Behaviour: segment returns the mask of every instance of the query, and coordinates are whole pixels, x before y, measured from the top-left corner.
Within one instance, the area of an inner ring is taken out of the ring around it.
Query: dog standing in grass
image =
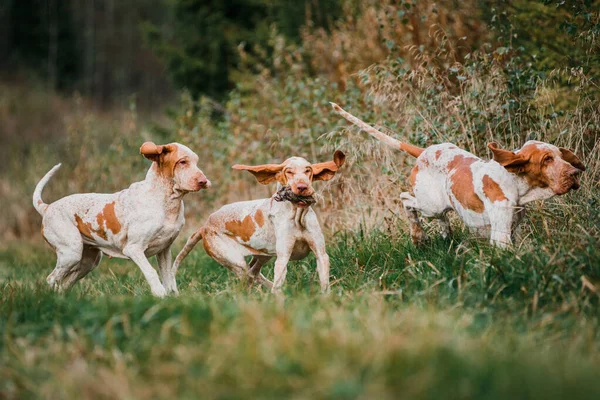
[[[450,228],[446,213],[451,210],[455,211],[467,226],[490,238],[492,244],[502,247],[512,244],[512,231],[524,215],[524,205],[532,201],[547,199],[579,188],[579,174],[585,170],[584,165],[572,151],[539,141],[529,141],[520,149],[514,152],[502,149],[495,143],[487,144],[493,154],[493,160],[485,161],[468,152],[448,143],[433,145],[425,149],[399,141],[377,130],[344,110],[336,104],[331,103],[335,112],[381,141],[416,158],[416,163],[410,174],[412,193],[407,192],[401,193],[400,197],[410,223],[412,242],[419,243],[425,239],[425,234],[420,222],[418,212],[425,217],[438,219],[441,223],[443,237],[449,234]]]
[[[262,185],[277,181],[281,187],[271,198],[238,202],[226,205],[210,215],[204,226],[191,236],[175,260],[175,270],[201,238],[206,253],[241,279],[247,279],[252,283],[257,280],[274,293],[279,293],[286,277],[288,260],[302,260],[312,251],[316,257],[321,290],[326,292],[329,287],[329,258],[326,252],[325,241],[317,217],[311,206],[314,202],[312,182],[332,179],[345,160],[345,155],[340,151],[336,151],[332,161],[313,164],[301,157],[292,157],[280,164],[270,164],[254,166],[236,165],[232,169],[250,171]],[[266,279],[260,272],[263,265],[273,257],[276,257],[273,283]],[[249,264],[244,257],[253,256]]]
[[[57,265],[47,279],[50,286],[56,289],[67,289],[99,265],[103,252],[111,257],[128,258],[135,262],[141,270],[149,284],[153,295],[162,297],[170,293],[178,293],[176,282],[176,268],[172,267],[171,246],[184,224],[184,209],[183,198],[185,194],[210,187],[210,183],[197,165],[198,156],[186,146],[176,143],[162,145],[146,142],[141,146],[140,153],[153,162],[144,180],[133,184],[129,188],[113,194],[86,193],[67,196],[51,204],[46,204],[41,197],[43,188],[61,165],[56,165],[40,180],[33,194],[33,205],[43,218],[42,235],[57,254]],[[157,256],[159,270],[162,282],[146,257]]]

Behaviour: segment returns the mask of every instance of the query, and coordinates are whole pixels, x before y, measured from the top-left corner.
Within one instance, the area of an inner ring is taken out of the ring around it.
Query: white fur
[[[400,197],[409,221],[412,240],[418,242],[425,238],[425,234],[420,223],[418,213],[426,217],[439,219],[442,224],[442,233],[445,237],[449,232],[449,225],[446,215],[448,211],[454,210],[468,227],[483,235],[489,236],[491,243],[503,248],[512,243],[511,231],[524,215],[524,205],[532,201],[546,199],[565,192],[563,179],[565,174],[573,176],[586,169],[581,165],[579,170],[562,158],[562,149],[547,143],[535,141],[529,141],[519,150],[513,153],[517,155],[527,147],[553,154],[553,161],[544,166],[551,181],[548,187],[544,188],[530,186],[526,178],[511,172],[494,160],[484,161],[474,155],[451,144],[447,143],[436,145],[423,149],[403,143],[395,139],[391,140],[384,134],[344,110],[336,104],[332,103],[335,112],[383,142],[391,146],[417,157],[413,193],[403,192]],[[483,210],[465,208],[456,198],[452,190],[453,178],[459,171],[450,164],[457,157],[462,157],[474,161],[469,166],[472,178],[473,191],[483,206]],[[483,180],[486,175],[501,189],[503,199],[489,199],[485,192]],[[570,180],[572,184],[577,180]]]
[[[199,190],[188,186],[204,179],[203,187],[208,188],[210,184],[196,165],[199,157],[188,148],[177,144],[178,157],[187,158],[192,161],[187,166],[176,168],[172,179],[157,174],[157,162],[153,162],[144,181],[134,183],[128,188],[113,194],[86,193],[67,196],[48,205],[41,200],[41,193],[45,185],[61,164],[57,165],[38,183],[33,197],[34,205],[43,218],[42,231],[45,239],[57,253],[56,267],[46,280],[54,289],[66,289],[93,270],[99,263],[103,253],[111,257],[129,258],[137,264],[150,285],[152,293],[156,296],[163,297],[169,292],[178,293],[175,278],[176,271],[171,264],[170,247],[184,225],[184,210],[183,197],[187,192]],[[109,222],[103,220],[107,209],[113,210],[119,229],[110,230]],[[157,255],[162,284],[156,270],[152,267],[147,258]],[[80,231],[79,225],[86,225],[86,233]]]
[[[188,241],[175,260],[176,269],[199,240],[204,239],[204,246],[210,256],[233,272],[239,277],[249,279],[251,283],[257,280],[275,293],[279,293],[286,278],[288,260],[299,260],[304,258],[312,251],[316,257],[321,290],[324,292],[329,290],[329,258],[326,252],[324,237],[316,215],[311,206],[298,206],[288,201],[277,202],[274,194],[271,198],[233,203],[222,207],[210,216],[207,221]],[[306,194],[314,193],[309,175],[303,172],[312,165],[303,158],[294,157],[286,160],[284,173],[288,171],[297,171],[289,176],[286,182],[293,187],[300,183],[307,184]],[[230,232],[226,225],[232,221],[242,221],[248,217],[252,219],[253,234],[247,240]],[[273,283],[266,279],[260,272],[261,267],[273,257],[276,257]],[[262,214],[263,225],[258,224],[261,218],[257,214]],[[249,264],[244,259],[253,256]]]

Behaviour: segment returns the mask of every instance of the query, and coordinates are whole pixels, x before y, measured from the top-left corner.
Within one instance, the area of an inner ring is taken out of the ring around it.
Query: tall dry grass
[[[213,210],[228,202],[269,196],[275,188],[260,186],[250,175],[231,171],[231,164],[279,162],[294,154],[316,162],[329,159],[338,147],[348,154],[347,163],[334,180],[315,184],[322,197],[317,206],[322,223],[329,233],[361,226],[395,230],[403,215],[398,195],[405,190],[412,160],[359,133],[330,111],[329,101],[335,101],[364,120],[376,124],[391,135],[421,146],[450,141],[486,159],[490,156],[484,144],[494,140],[509,148],[517,148],[527,139],[543,140],[576,150],[588,167],[579,193],[556,199],[543,206],[535,203],[532,220],[544,221],[549,228],[568,217],[577,221],[586,205],[597,200],[596,187],[599,175],[599,151],[597,143],[600,120],[597,102],[587,94],[590,81],[578,71],[555,71],[555,75],[568,73],[576,89],[576,108],[557,110],[554,105],[563,90],[552,77],[542,79],[511,51],[481,45],[487,31],[469,12],[474,2],[463,3],[454,11],[455,2],[422,2],[408,10],[405,3],[359,1],[360,14],[349,9],[331,32],[305,28],[301,45],[289,44],[273,29],[273,54],[262,59],[243,57],[249,65],[240,67],[240,85],[221,106],[207,99],[194,100],[184,94],[179,103],[171,106],[168,115],[140,115],[133,104],[129,109],[100,114],[78,97],[62,97],[6,86],[2,90],[2,121],[17,121],[8,126],[31,126],[32,136],[19,137],[19,129],[11,128],[15,152],[10,154],[0,177],[0,188],[7,205],[1,209],[0,228],[7,237],[30,237],[38,231],[39,218],[28,202],[37,180],[55,163],[64,161],[64,167],[48,186],[43,198],[51,201],[67,194],[89,191],[109,192],[119,190],[136,180],[142,179],[149,164],[136,151],[144,140],[184,142],[200,155],[200,166],[215,185],[209,190],[186,198],[187,230],[194,229]],[[48,112],[41,104],[51,104]]]

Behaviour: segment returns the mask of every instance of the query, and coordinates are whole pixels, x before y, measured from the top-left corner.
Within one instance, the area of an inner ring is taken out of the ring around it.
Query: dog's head
[[[289,158],[280,164],[268,164],[255,166],[235,165],[231,168],[238,170],[246,170],[252,173],[261,184],[266,184],[276,181],[285,186],[290,186],[293,193],[299,196],[311,196],[315,193],[311,183],[314,181],[323,180],[323,181],[332,179],[338,170],[345,162],[345,154],[341,151],[337,150],[333,156],[333,161],[312,164],[305,159],[300,157],[293,157]]]
[[[488,146],[493,153],[493,158],[509,171],[525,178],[530,186],[543,189],[547,188],[552,190],[553,194],[560,195],[567,193],[571,189],[575,190],[579,188],[579,175],[586,170],[580,159],[570,150],[539,141],[528,141],[522,148],[514,152],[502,149],[495,143],[489,143]]]
[[[145,142],[140,149],[140,153],[148,159],[154,162],[152,168],[156,174],[165,178],[173,181],[176,190],[184,192],[193,192],[209,188],[211,183],[197,166],[198,160],[198,156],[194,152],[184,145],[177,143],[172,143],[164,145],[157,145],[152,142]]]

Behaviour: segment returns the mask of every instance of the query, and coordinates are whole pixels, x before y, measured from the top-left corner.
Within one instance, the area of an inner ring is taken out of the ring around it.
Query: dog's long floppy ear
[[[313,174],[313,181],[317,180],[321,180],[325,181],[333,178],[340,167],[344,164],[345,160],[345,155],[342,151],[338,150],[334,152],[333,161],[324,162],[322,163],[312,164]]]
[[[571,151],[565,148],[559,148],[563,159],[572,165],[576,168],[582,171],[586,171],[586,169],[584,165],[580,159]]]
[[[496,142],[492,142],[487,145],[493,154],[493,159],[507,169],[512,171],[518,169],[529,161],[520,155],[508,150],[501,149]]]
[[[237,164],[231,167],[236,170],[245,170],[251,172],[255,176],[259,183],[264,184],[268,184],[278,179],[278,175],[284,169],[284,164],[267,164],[255,166],[237,165]]]
[[[158,162],[161,155],[173,151],[175,148],[175,146],[171,144],[165,145],[157,145],[152,142],[144,142],[140,149],[140,153],[146,158],[152,161]]]

